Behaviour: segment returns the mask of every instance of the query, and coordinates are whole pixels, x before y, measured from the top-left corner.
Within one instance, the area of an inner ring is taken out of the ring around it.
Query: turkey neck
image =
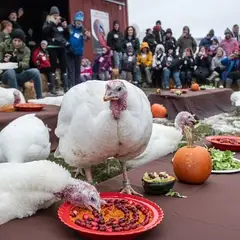
[[[114,119],[120,119],[121,112],[127,109],[127,93],[125,94],[120,98],[118,100],[114,100],[110,101],[110,109],[112,112]]]

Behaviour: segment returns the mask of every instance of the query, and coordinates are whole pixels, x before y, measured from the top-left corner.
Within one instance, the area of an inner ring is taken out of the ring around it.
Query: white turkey
[[[24,97],[22,93],[17,89],[13,88],[6,88],[0,87],[0,107],[1,107],[5,105],[9,105],[13,104],[24,103],[26,102]]]
[[[0,133],[0,162],[19,162],[19,163],[31,161],[45,159],[49,157],[51,144],[50,141],[49,129],[45,125],[42,120],[35,116],[35,114],[27,114],[16,119],[9,123]]]
[[[27,163],[4,163],[0,164],[0,194],[1,198],[0,205],[0,225],[17,218],[22,218],[30,216],[36,213],[37,210],[49,208],[54,203],[62,199],[71,203],[77,206],[86,207],[90,209],[94,209],[99,210],[102,202],[98,193],[95,187],[86,182],[72,178],[69,172],[58,164],[45,160],[40,160]]]
[[[32,99],[28,100],[29,103],[42,104],[50,105],[61,106],[62,100],[64,96],[57,96],[55,97],[47,97],[40,99]]]
[[[177,148],[183,137],[183,132],[185,126],[193,127],[196,121],[193,115],[186,111],[182,111],[176,116],[174,124],[175,124],[175,127],[162,125],[162,124],[153,123],[153,128],[151,137],[148,145],[145,151],[139,156],[132,160],[127,162],[127,166],[132,168],[133,167],[137,167],[139,166],[160,158],[174,152]]]
[[[126,161],[131,160],[140,155],[146,148],[150,139],[152,130],[152,116],[150,104],[144,92],[132,84],[124,80],[111,80],[106,82],[100,81],[89,81],[78,85],[70,89],[64,96],[59,114],[57,127],[55,133],[59,140],[59,145],[55,153],[55,157],[63,157],[68,164],[79,169],[84,168],[88,182],[93,182],[91,171],[91,166],[104,162],[108,157],[113,157],[119,160],[122,166],[123,172],[124,186],[121,192],[132,194],[139,194],[131,188],[127,174],[126,165]]]
[[[232,105],[236,107],[237,114],[240,114],[240,91],[238,91],[233,93],[232,93],[230,97],[230,98]]]

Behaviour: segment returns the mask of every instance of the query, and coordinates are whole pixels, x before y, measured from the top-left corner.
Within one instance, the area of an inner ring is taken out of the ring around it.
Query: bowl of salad
[[[229,150],[223,151],[217,149],[211,148],[210,147],[209,151],[211,155],[212,161],[212,173],[217,173],[224,174],[235,173],[240,172],[240,160],[234,157],[235,153]]]
[[[165,172],[161,172],[157,173],[157,172],[148,173],[146,172],[143,177],[142,180],[142,184],[144,189],[146,193],[154,195],[159,195],[168,193],[173,187],[175,183],[176,180],[175,177],[171,176]]]

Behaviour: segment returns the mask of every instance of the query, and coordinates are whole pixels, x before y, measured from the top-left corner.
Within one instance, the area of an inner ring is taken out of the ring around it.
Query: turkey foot
[[[122,167],[123,175],[123,181],[124,179],[123,184],[124,186],[120,192],[122,193],[126,193],[127,194],[141,196],[142,198],[142,195],[135,191],[131,186],[129,182],[128,175],[127,177],[127,172],[126,163],[124,162],[120,162]]]
[[[131,194],[129,195],[134,195],[142,197],[143,195],[137,192],[133,189],[129,183],[124,184],[125,186],[121,189],[120,193]]]
[[[82,170],[82,168],[78,168],[74,170],[71,172],[75,173],[74,177],[77,178],[79,174],[80,174],[85,177],[85,175]]]

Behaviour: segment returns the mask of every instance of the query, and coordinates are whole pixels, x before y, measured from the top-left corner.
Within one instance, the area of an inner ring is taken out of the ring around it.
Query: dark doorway
[[[34,34],[34,39],[38,44],[42,39],[42,26],[51,7],[52,6],[56,6],[59,8],[61,16],[67,19],[68,20],[69,15],[68,0],[43,0],[39,1],[29,0],[9,0],[5,1],[1,1],[0,6],[0,21],[6,19],[10,11],[20,9],[18,8],[23,8],[24,10],[24,15],[20,21],[20,23],[22,27],[25,32],[30,28],[33,30]]]

